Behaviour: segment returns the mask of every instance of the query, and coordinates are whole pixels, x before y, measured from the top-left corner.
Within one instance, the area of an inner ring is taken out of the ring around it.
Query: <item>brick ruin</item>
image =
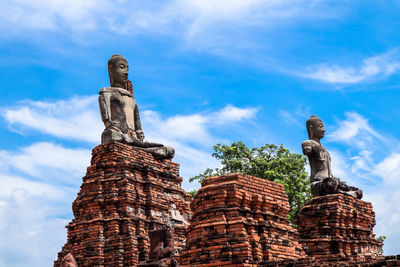
[[[333,262],[337,263],[366,264],[373,264],[381,261],[382,243],[376,240],[373,231],[375,224],[375,214],[372,208],[372,204],[343,194],[334,194],[321,197],[315,197],[308,202],[301,210],[297,219],[300,236],[300,242],[303,248],[310,257],[316,262],[321,262],[328,263]]]
[[[283,185],[263,179],[239,173],[206,178],[194,199],[190,205],[190,197],[181,187],[182,179],[179,175],[179,165],[169,160],[157,160],[151,154],[121,143],[111,143],[97,146],[93,149],[91,164],[88,168],[77,197],[73,204],[74,219],[67,226],[68,238],[53,266],[59,267],[63,257],[69,253],[74,256],[79,266],[136,266],[149,257],[150,243],[149,232],[168,224],[173,226],[176,252],[174,256],[180,266],[400,266],[400,257],[393,256],[384,258],[380,255],[382,243],[377,241],[372,230],[375,224],[375,216],[370,203],[340,194],[312,198],[301,210],[298,219],[298,228],[293,228],[287,218],[289,203]]]
[[[181,187],[182,179],[179,175],[179,165],[168,160],[156,160],[151,154],[120,143],[111,143],[97,146],[93,149],[92,154],[91,166],[87,168],[87,172],[77,197],[73,204],[74,219],[66,226],[68,234],[66,242],[53,265],[59,267],[63,257],[68,253],[72,253],[79,266],[134,266],[148,258],[150,244],[148,231],[171,222],[174,227],[175,245],[177,252],[183,247],[185,239],[185,229],[191,214],[189,205],[191,197]]]
[[[180,263],[184,266],[220,266],[236,264],[243,267],[247,264],[255,264],[267,261],[278,261],[286,259],[297,259],[305,255],[298,241],[298,233],[290,224],[287,218],[289,207],[288,197],[285,193],[283,185],[262,179],[237,173],[230,175],[206,178],[191,205],[193,216],[188,231],[186,245],[180,256]]]
[[[186,245],[180,256],[180,263],[184,266],[336,266],[369,266],[383,264],[384,259],[381,255],[382,243],[376,240],[372,229],[375,224],[375,216],[370,203],[341,194],[330,195],[311,199],[301,210],[298,217],[298,229],[291,227],[286,216],[289,210],[289,203],[283,185],[263,179],[238,173],[229,175],[206,178],[191,205],[193,216],[188,230]]]

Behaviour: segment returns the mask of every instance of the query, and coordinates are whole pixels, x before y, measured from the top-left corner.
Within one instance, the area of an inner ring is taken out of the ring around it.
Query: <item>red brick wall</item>
[[[335,194],[319,197],[315,197],[304,206],[300,211],[298,218],[298,229],[300,236],[300,241],[306,253],[315,261],[320,263],[339,262],[345,262],[351,265],[362,264],[370,264],[379,261],[383,258],[380,253],[382,250],[382,243],[376,240],[373,231],[375,224],[375,213],[373,212],[371,203],[367,202],[342,194]]]
[[[297,259],[304,254],[297,240],[298,236],[296,229],[292,228],[286,216],[289,210],[288,198],[284,190],[283,185],[263,179],[241,174],[234,174],[222,176],[206,178],[194,199],[191,205],[193,215],[187,236],[186,246],[180,257],[182,266],[220,266],[236,264],[242,266],[260,263],[270,260],[277,261],[285,259]]]

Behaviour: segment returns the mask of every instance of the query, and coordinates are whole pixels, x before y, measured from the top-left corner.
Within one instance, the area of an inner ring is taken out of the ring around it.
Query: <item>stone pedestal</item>
[[[381,260],[382,243],[376,240],[373,232],[373,228],[375,224],[375,213],[373,212],[371,203],[367,202],[342,194],[335,194],[313,198],[301,209],[297,220],[300,237],[300,242],[303,246],[303,249],[312,260],[311,262],[318,262],[319,266],[331,263],[339,264],[341,262],[348,265],[354,266],[358,264],[372,264]]]
[[[180,256],[180,265],[185,266],[249,266],[255,264],[261,264],[266,261],[279,261],[283,259],[298,259],[304,253],[298,242],[298,232],[290,226],[287,216],[289,209],[288,197],[285,193],[283,185],[263,179],[241,174],[232,174],[223,176],[206,178],[191,204],[193,215],[188,231],[186,245]]]
[[[179,176],[179,165],[168,160],[158,160],[148,153],[120,143],[111,143],[97,146],[93,149],[92,154],[91,166],[87,168],[87,172],[77,197],[73,204],[74,219],[66,226],[68,233],[67,243],[63,247],[53,266],[60,266],[61,259],[68,253],[72,253],[80,267],[87,266],[136,266],[140,262],[148,259],[150,245],[148,231],[170,222],[173,223],[174,231],[176,254],[181,250],[184,245],[186,227],[191,214],[189,206],[190,195],[184,192],[180,185],[183,180]]]

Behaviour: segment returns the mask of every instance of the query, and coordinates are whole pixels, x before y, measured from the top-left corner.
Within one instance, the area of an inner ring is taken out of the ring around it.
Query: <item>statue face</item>
[[[128,64],[126,60],[120,59],[112,66],[111,72],[110,74],[112,78],[112,82],[111,86],[114,87],[126,88],[125,87],[125,85],[128,79],[128,71],[129,69]]]
[[[317,121],[311,128],[313,135],[313,137],[320,139],[324,137],[325,129],[323,124],[322,121]]]

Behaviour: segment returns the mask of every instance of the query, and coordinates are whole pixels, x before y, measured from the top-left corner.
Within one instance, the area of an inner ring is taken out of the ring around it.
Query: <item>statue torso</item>
[[[311,182],[320,181],[328,177],[333,177],[331,170],[331,159],[329,154],[327,150],[319,143],[313,140],[307,140],[302,143],[303,151],[304,152],[306,147],[311,147],[311,153],[307,154],[310,163],[311,171]]]
[[[127,133],[131,131],[135,131],[135,113],[136,101],[132,94],[126,90],[122,88],[110,87],[105,87],[98,93],[104,95],[106,99],[109,98],[109,112],[110,120],[115,128],[116,127],[124,133]]]

